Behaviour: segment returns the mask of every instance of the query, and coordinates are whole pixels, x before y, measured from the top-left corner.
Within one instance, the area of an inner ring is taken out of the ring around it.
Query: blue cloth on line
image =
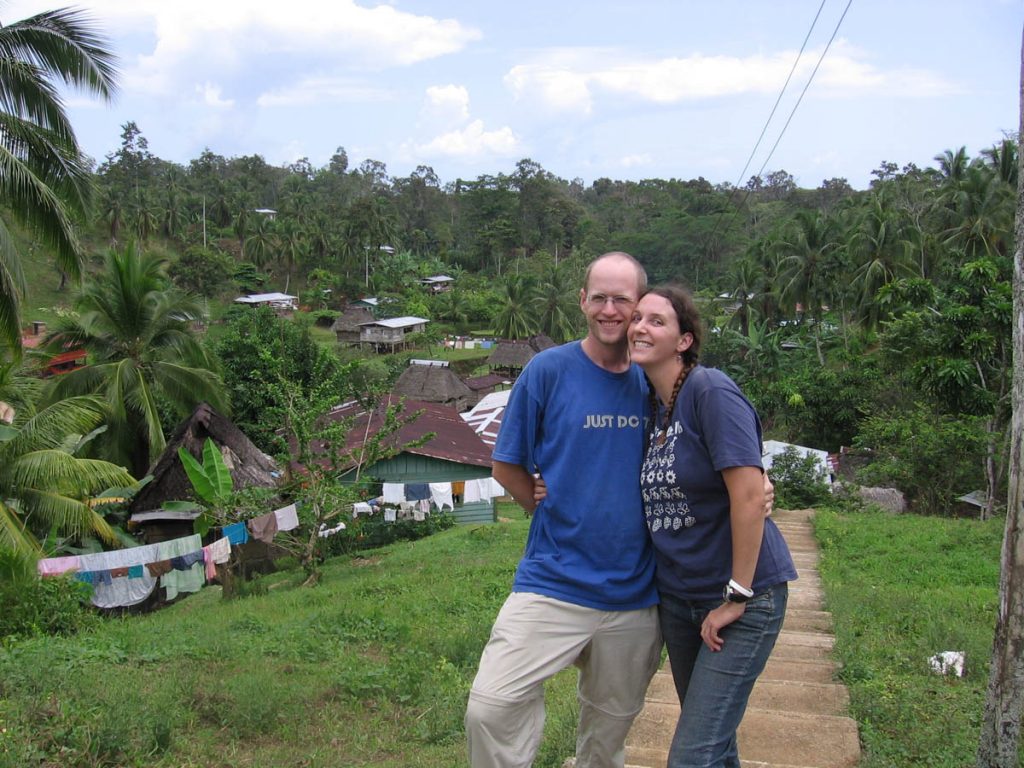
[[[227,538],[232,545],[238,545],[248,542],[249,538],[249,533],[245,522],[239,522],[222,527],[222,535]]]
[[[413,483],[405,485],[405,497],[406,501],[417,501],[431,498],[430,497],[429,483]]]

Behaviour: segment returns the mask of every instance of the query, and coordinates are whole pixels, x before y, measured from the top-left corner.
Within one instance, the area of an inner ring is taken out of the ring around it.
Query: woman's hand
[[[745,604],[741,603],[726,602],[709,613],[702,622],[701,631],[702,640],[709,649],[714,652],[721,651],[724,641],[719,634],[721,630],[741,617],[745,610]]]
[[[535,504],[538,504],[546,498],[547,492],[546,484],[542,476],[539,473],[533,476],[534,487],[533,488],[533,497]]]
[[[763,481],[765,498],[764,509],[764,515],[766,518],[771,516],[773,509],[775,494],[774,485],[766,471],[763,475]]]

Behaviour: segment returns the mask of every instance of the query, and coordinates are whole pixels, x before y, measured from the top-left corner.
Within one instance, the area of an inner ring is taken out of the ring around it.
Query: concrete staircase
[[[738,734],[740,753],[744,768],[847,768],[858,764],[860,752],[856,722],[847,716],[848,694],[845,686],[836,682],[837,663],[832,660],[831,614],[822,611],[823,595],[818,570],[818,547],[811,528],[812,510],[779,510],[772,517],[785,536],[801,578],[790,585],[790,596],[785,624],[771,658],[756,685]],[[667,661],[650,685],[644,710],[635,722],[625,744],[627,768],[663,768],[680,711]]]

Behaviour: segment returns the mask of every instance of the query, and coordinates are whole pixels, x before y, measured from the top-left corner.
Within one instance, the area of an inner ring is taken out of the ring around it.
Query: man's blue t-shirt
[[[646,387],[641,370],[633,365],[624,373],[612,373],[591,362],[577,341],[541,352],[529,362],[513,388],[492,456],[496,460],[522,466],[530,472],[540,471],[547,484],[547,495],[533,515],[523,558],[517,568],[512,591],[537,593],[575,604],[606,610],[634,610],[658,603],[654,579],[654,559],[643,515],[639,484],[645,428]]]
[[[691,371],[677,397],[674,410],[662,442],[661,411],[642,467],[641,484],[645,515],[656,551],[658,588],[688,600],[721,600],[724,587],[732,576],[732,548],[729,495],[720,471],[728,468],[749,466],[761,468],[761,427],[754,408],[731,379],[721,371],[698,366]],[[796,580],[797,574],[782,534],[769,517],[766,522],[752,589],[758,592],[785,581]]]

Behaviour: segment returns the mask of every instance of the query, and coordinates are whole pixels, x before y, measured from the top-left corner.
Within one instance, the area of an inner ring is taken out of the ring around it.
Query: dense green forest
[[[826,180],[817,190],[800,189],[784,170],[751,179],[743,188],[697,180],[565,181],[525,158],[509,173],[444,183],[426,166],[403,178],[389,178],[384,163],[370,160],[350,169],[342,147],[322,169],[303,161],[284,167],[269,166],[260,156],[225,158],[207,151],[184,167],[153,156],[138,125],[125,124],[120,147],[95,168],[96,206],[79,224],[89,255],[85,288],[69,286],[65,294],[75,312],[59,321],[53,341],[85,344],[111,362],[131,357],[128,340],[117,346],[77,320],[106,313],[107,335],[137,324],[121,315],[137,303],[127,295],[117,311],[88,300],[89,291],[105,296],[126,288],[130,260],[139,262],[155,290],[178,309],[164,308],[170,318],[203,316],[202,298],[221,322],[215,335],[185,334],[193,348],[169,345],[197,378],[163,387],[166,372],[154,375],[153,407],[168,430],[200,393],[227,409],[269,449],[274,384],[250,380],[253,356],[274,362],[279,376],[302,389],[331,378],[339,396],[388,387],[403,366],[312,343],[308,326],[315,319],[327,324],[351,299],[369,295],[390,299],[387,314],[430,317],[429,345],[445,333],[483,332],[511,339],[542,332],[561,342],[580,332],[577,292],[585,262],[608,249],[629,250],[645,264],[653,281],[681,281],[699,295],[708,329],[704,362],[728,370],[761,411],[767,435],[834,452],[852,446],[870,457],[859,478],[866,484],[898,487],[917,512],[950,513],[959,494],[986,489],[994,510],[1004,495],[1010,374],[1011,254],[1017,166],[1016,143],[1006,139],[974,159],[962,149],[938,154],[934,169],[883,163],[867,191],[855,191],[842,179]],[[300,295],[305,318],[289,323],[225,308],[241,291],[288,291]],[[159,450],[152,412],[117,442],[109,435],[94,446],[105,459],[141,455],[132,442]],[[417,279],[442,272],[456,278],[454,291],[432,295]],[[49,391],[64,396],[96,393],[95,379],[70,387],[66,379]],[[32,258],[50,258],[42,248]]]
[[[406,177],[390,177],[384,162],[370,159],[351,169],[343,146],[319,169],[303,159],[286,167],[271,166],[259,155],[225,158],[208,149],[184,166],[156,157],[135,122],[123,125],[119,148],[97,164],[84,157],[49,80],[58,79],[105,98],[115,89],[113,55],[76,11],[56,11],[0,28],[5,62],[20,75],[0,83],[5,172],[0,175],[0,336],[5,350],[0,375],[0,484],[0,553],[39,554],[90,533],[114,544],[119,534],[87,498],[145,475],[174,426],[203,399],[229,415],[266,451],[281,453],[280,427],[310,419],[295,408],[353,397],[372,398],[387,391],[409,356],[377,356],[338,348],[323,329],[353,298],[376,295],[388,314],[430,318],[417,353],[430,355],[444,333],[480,333],[513,340],[542,332],[560,343],[581,333],[578,292],[585,263],[607,250],[627,250],[645,265],[653,282],[681,281],[699,296],[707,329],[703,361],[729,371],[759,408],[767,435],[834,452],[848,446],[860,455],[859,483],[899,488],[913,511],[950,515],[960,494],[981,489],[990,516],[1005,499],[1011,368],[1011,253],[1018,162],[1016,137],[1004,139],[973,158],[962,148],[939,150],[934,168],[882,162],[867,190],[855,190],[842,178],[803,190],[785,170],[752,177],[741,189],[704,179],[564,180],[525,158],[508,173],[444,181],[425,165]],[[51,322],[40,358],[77,347],[88,352],[88,366],[43,382],[33,375],[39,359],[19,342],[29,308]],[[299,295],[302,309],[292,321],[232,306],[232,298],[245,291],[284,291]],[[455,278],[453,290],[434,294],[419,279],[443,273]]]

